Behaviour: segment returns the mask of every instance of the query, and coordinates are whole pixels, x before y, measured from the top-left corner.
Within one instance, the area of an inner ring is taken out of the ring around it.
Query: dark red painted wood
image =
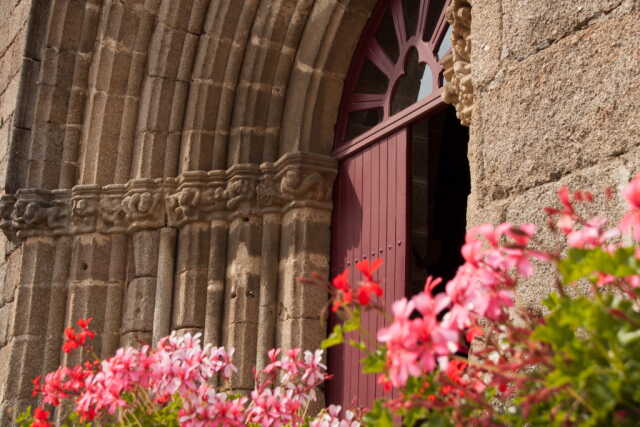
[[[362,278],[355,268],[356,263],[365,259],[384,258],[384,266],[376,273],[376,279],[380,281],[385,293],[382,302],[388,306],[395,300],[404,296],[406,285],[405,273],[407,257],[406,250],[407,228],[407,130],[403,129],[341,163],[335,200],[333,238],[333,275],[339,274],[343,268],[351,268],[351,282],[356,285]],[[329,400],[347,407],[367,406],[383,393],[374,376],[360,374],[360,360],[364,355],[352,347],[341,346],[329,352],[329,368],[334,377],[328,384]],[[375,345],[375,331],[384,326],[384,317],[375,310],[363,314],[362,321],[366,334],[354,334],[350,339],[361,339],[371,345]]]
[[[411,123],[428,114],[444,107],[439,79],[442,67],[435,56],[447,27],[442,10],[430,40],[422,40],[429,6],[435,3],[428,0],[421,0],[415,32],[408,34],[403,9],[403,0],[381,0],[364,31],[346,81],[336,133],[337,137],[333,154],[340,161],[334,196],[332,239],[332,277],[349,267],[351,282],[355,284],[361,279],[354,266],[361,260],[383,258],[384,263],[375,276],[381,283],[385,292],[382,301],[388,313],[393,302],[405,296],[407,276],[408,227],[407,218],[410,206],[408,179],[409,128]],[[330,403],[337,403],[347,407],[366,407],[385,393],[377,384],[375,376],[365,376],[360,373],[360,360],[363,355],[352,347],[340,346],[330,350],[328,358],[329,372],[335,376],[327,384],[327,398]],[[405,73],[406,60],[410,50],[415,48],[418,53],[418,60],[430,68],[433,76],[433,93],[391,116],[390,112],[392,97],[398,81]],[[347,122],[350,112],[381,108],[383,112],[382,121],[364,133],[347,141]],[[371,61],[388,79],[388,86],[382,94],[355,92],[365,61]],[[394,62],[379,44],[375,36],[386,12],[391,14],[398,43],[398,59]],[[371,345],[375,344],[375,332],[385,325],[385,318],[375,311],[363,315],[362,324],[369,335],[355,335],[348,338],[357,340],[361,339]]]

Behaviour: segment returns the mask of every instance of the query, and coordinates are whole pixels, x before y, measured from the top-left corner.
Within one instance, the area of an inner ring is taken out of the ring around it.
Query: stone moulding
[[[470,35],[471,27],[471,0],[453,0],[450,4],[446,13],[447,20],[452,27],[452,49],[450,54],[443,58],[441,62],[444,68],[445,81],[443,95],[443,100],[456,108],[457,116],[463,125],[470,126],[474,104],[474,92],[471,73],[471,39]]]
[[[15,241],[34,236],[78,235],[97,232],[106,234],[127,233],[148,229],[158,229],[166,226],[179,228],[188,223],[226,218],[238,215],[259,214],[267,212],[283,212],[296,207],[312,207],[331,210],[331,191],[336,172],[336,161],[329,157],[306,153],[288,153],[276,162],[259,165],[243,164],[233,166],[226,170],[202,171],[188,171],[175,178],[135,179],[125,184],[113,184],[102,187],[95,185],[77,185],[69,190],[46,190],[31,188],[20,189],[14,194],[6,194],[0,197],[0,227],[9,240]]]

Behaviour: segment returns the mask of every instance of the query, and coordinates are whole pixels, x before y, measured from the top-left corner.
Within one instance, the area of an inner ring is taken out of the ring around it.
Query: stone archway
[[[251,366],[263,363],[262,354],[275,345],[316,347],[324,335],[319,309],[327,298],[323,291],[302,287],[296,278],[313,273],[328,274],[331,191],[336,165],[329,155],[343,80],[359,35],[375,2],[325,0],[213,1],[209,0],[87,1],[52,0],[43,7],[32,4],[5,193],[1,200],[1,226],[11,243],[2,311],[7,333],[0,354],[4,421],[12,418],[16,409],[31,403],[31,378],[63,363],[73,363],[79,359],[59,355],[63,327],[81,317],[92,316],[100,337],[95,346],[100,355],[108,355],[121,345],[154,340],[172,330],[202,332],[209,343],[237,347],[239,373],[235,388],[248,389],[252,384]]]

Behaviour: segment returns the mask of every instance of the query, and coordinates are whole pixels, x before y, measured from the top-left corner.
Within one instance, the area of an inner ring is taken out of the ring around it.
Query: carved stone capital
[[[206,221],[210,219],[210,214],[215,211],[223,211],[226,206],[226,198],[224,194],[224,182],[216,182],[215,178],[203,171],[194,171],[185,173],[181,178],[177,191],[171,194],[166,197],[166,209],[169,226],[178,227],[187,223],[199,221]]]
[[[123,199],[122,203],[129,225],[129,231],[134,231],[142,229],[159,228],[165,224],[164,211],[164,194],[159,189],[159,181],[148,179],[132,180],[128,186],[128,190],[126,195]]]
[[[235,210],[239,208],[244,209],[250,208],[256,197],[256,188],[259,178],[259,169],[253,165],[236,165],[228,170],[228,181],[224,193],[227,203],[228,210]]]
[[[277,162],[279,190],[282,198],[287,202],[296,204],[305,203],[312,203],[324,208],[331,206],[331,200],[332,188],[336,173],[336,164],[334,160],[323,156],[299,153],[287,154]]]
[[[16,231],[14,227],[13,228],[12,216],[16,200],[16,196],[9,194],[5,194],[0,197],[0,227],[10,241],[16,239]]]
[[[104,187],[100,199],[100,203],[98,227],[98,231],[108,234],[125,233],[128,229],[128,224],[127,215],[123,204],[123,200],[126,192],[126,185],[120,184],[112,184]]]
[[[43,235],[62,234],[67,231],[69,215],[68,208],[68,201],[69,195],[67,190],[59,190],[49,191],[31,188],[18,190],[15,200],[11,215],[11,223],[12,231],[9,235],[15,235],[20,238],[36,235]],[[5,205],[4,209],[9,209]]]
[[[276,171],[274,163],[264,163],[260,166],[261,172],[261,176],[256,188],[256,195],[258,206],[263,209],[278,209],[283,205],[285,201],[280,192],[278,180],[276,178]]]
[[[442,60],[445,80],[443,98],[445,102],[455,106],[458,118],[463,125],[470,126],[474,105],[474,92],[471,74],[471,39],[470,35],[471,25],[471,0],[453,0],[447,9],[446,17],[452,28],[452,52]]]
[[[71,199],[71,232],[75,234],[95,232],[97,225],[99,207],[100,187],[96,185],[78,185],[73,188]]]

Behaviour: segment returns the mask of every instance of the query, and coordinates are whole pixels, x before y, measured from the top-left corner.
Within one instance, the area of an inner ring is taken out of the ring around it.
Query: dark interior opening
[[[470,175],[467,155],[468,129],[459,123],[453,107],[448,106],[423,118],[411,125],[410,140],[410,155],[411,173],[409,185],[411,196],[409,214],[410,233],[409,275],[407,294],[413,295],[423,290],[426,276],[442,277],[444,282],[452,278],[463,261],[460,250],[465,238],[467,198],[470,192]]]

